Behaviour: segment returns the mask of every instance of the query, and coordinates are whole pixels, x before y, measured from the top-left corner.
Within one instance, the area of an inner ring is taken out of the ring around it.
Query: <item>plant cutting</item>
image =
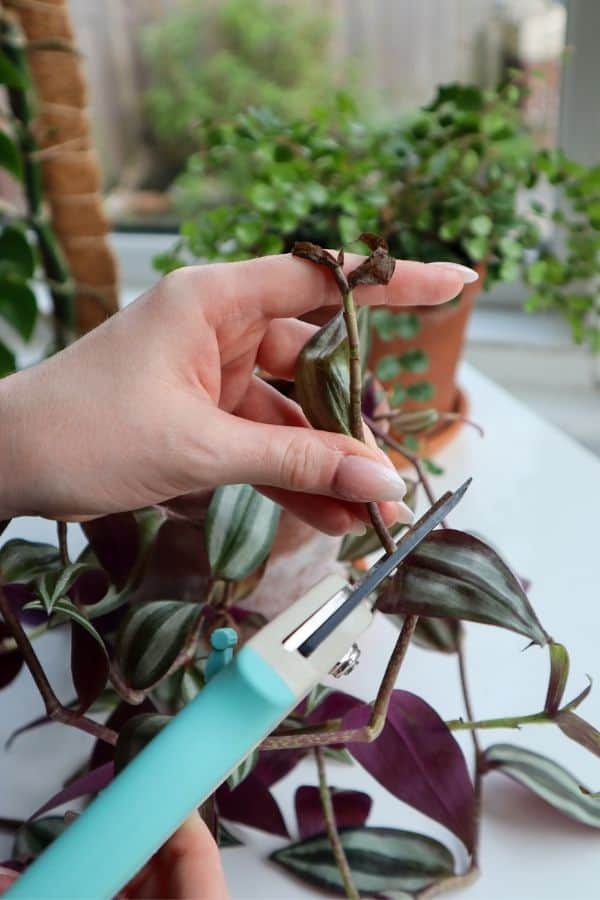
[[[280,865],[314,884],[345,891],[348,896],[399,893],[433,896],[439,889],[471,881],[478,872],[479,807],[484,776],[493,768],[522,783],[565,814],[591,826],[598,825],[598,801],[557,763],[505,743],[484,749],[480,735],[486,730],[530,724],[555,726],[593,752],[599,753],[600,735],[577,711],[591,687],[565,702],[569,657],[564,647],[548,637],[520,583],[493,549],[477,538],[454,529],[432,532],[377,596],[377,607],[399,625],[398,639],[372,705],[342,691],[316,688],[217,791],[204,813],[218,834],[217,819],[249,825],[289,838],[289,829],[270,789],[305,756],[314,756],[317,784],[302,786],[295,799],[299,824],[296,839],[273,856]],[[278,512],[273,502],[244,485],[229,486],[216,490],[202,524],[181,512],[170,513],[169,504],[83,523],[88,544],[76,561],[69,560],[62,526],[57,547],[12,539],[0,549],[0,574],[5,585],[0,600],[5,630],[0,655],[3,680],[8,685],[25,662],[41,691],[48,716],[25,725],[27,731],[58,719],[97,738],[87,771],[57,792],[19,831],[15,850],[22,863],[66,826],[60,817],[46,815],[58,806],[99,791],[165,721],[205,688],[207,644],[216,627],[226,625],[244,636],[259,630],[263,622],[243,606],[244,581],[268,558]],[[343,268],[344,257],[306,242],[295,247],[306,266],[322,266],[339,291],[346,331],[338,353],[331,354],[331,328],[313,337],[297,362],[296,381],[303,382],[305,364],[313,367],[321,338],[328,389],[304,404],[304,413],[317,426],[326,411],[340,434],[364,428],[361,413],[362,370],[353,289],[387,282],[395,266],[381,237],[363,235],[371,254],[353,272]],[[548,648],[550,673],[544,700],[528,715],[488,719],[476,718],[469,703],[461,621],[471,620],[506,629]],[[364,792],[335,792],[329,784],[333,760],[359,763],[391,793],[456,834],[471,862],[460,871],[444,842],[427,835],[365,823],[371,806]],[[394,686],[406,652],[414,642],[456,656],[467,715],[444,722],[424,698]],[[157,563],[174,537],[170,525],[184,523],[195,532],[199,556],[206,547],[205,582],[201,593],[165,596]],[[58,703],[33,647],[41,633],[66,626],[72,629],[73,703]],[[379,543],[389,552],[395,545],[376,508],[369,507],[373,528],[366,536],[346,539],[340,554],[345,560],[359,560]],[[474,739],[473,774],[452,732],[469,729]],[[425,492],[431,491],[426,474],[405,451]],[[231,831],[220,830],[222,843],[233,840]],[[104,710],[100,724],[93,712]]]
[[[551,309],[568,320],[574,339],[597,351],[600,345],[596,283],[599,245],[600,170],[570,161],[560,150],[539,150],[525,128],[522,116],[523,87],[516,72],[495,91],[457,83],[441,86],[432,102],[419,111],[380,127],[365,125],[365,113],[343,97],[334,116],[309,122],[290,119],[265,109],[252,110],[217,128],[208,123],[200,136],[202,150],[193,156],[175,186],[184,219],[180,237],[172,252],[156,260],[161,272],[191,260],[231,259],[290,250],[296,240],[313,240],[326,247],[349,246],[364,229],[383,235],[395,257],[427,261],[448,260],[478,268],[485,290],[500,282],[522,281],[526,310]],[[479,286],[467,285],[460,300],[436,310],[420,308],[407,313],[382,309],[370,312],[370,366],[390,392],[397,411],[435,407],[442,416],[466,413],[466,405],[456,389],[455,372],[463,344],[465,326]],[[230,199],[226,205],[211,202],[204,185],[215,175],[225,184]]]

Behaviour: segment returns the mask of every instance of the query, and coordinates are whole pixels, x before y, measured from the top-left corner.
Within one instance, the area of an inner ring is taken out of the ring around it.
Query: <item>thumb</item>
[[[303,427],[282,426],[258,423],[222,413],[217,431],[216,450],[218,455],[215,483],[246,483],[314,494],[319,494],[356,502],[401,500],[406,492],[406,484],[382,451],[364,444],[353,438]]]

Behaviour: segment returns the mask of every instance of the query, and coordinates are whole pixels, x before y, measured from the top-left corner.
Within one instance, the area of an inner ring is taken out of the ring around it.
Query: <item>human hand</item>
[[[292,379],[297,356],[315,328],[294,318],[314,308],[340,303],[330,274],[290,256],[273,256],[251,261],[183,268],[170,274],[130,306],[56,356],[0,382],[0,472],[0,517],[33,514],[74,521],[142,507],[194,491],[229,483],[252,483],[306,521],[328,533],[341,534],[365,520],[364,500],[380,501],[385,522],[409,518],[409,510],[400,503],[405,486],[382,451],[345,436],[312,430],[299,407],[253,374],[256,364],[277,378]],[[471,271],[448,264],[425,264],[399,261],[389,285],[357,287],[356,301],[373,305],[425,305],[446,301],[458,294]],[[354,268],[360,258],[347,255],[346,266]]]
[[[193,813],[129,883],[119,897],[123,900],[142,900],[146,898],[171,898],[175,900],[227,900],[228,895],[218,849],[205,823],[197,813]],[[19,876],[11,869],[0,867],[0,893],[5,892]]]

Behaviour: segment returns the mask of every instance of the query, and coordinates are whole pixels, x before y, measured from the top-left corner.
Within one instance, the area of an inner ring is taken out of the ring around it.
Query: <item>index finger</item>
[[[296,317],[319,307],[340,304],[340,294],[330,271],[315,263],[286,254],[270,256],[223,265],[222,279],[238,302],[243,299],[245,313],[253,309],[257,314],[269,318]],[[465,284],[476,280],[478,276],[474,270],[452,263],[425,263],[403,260],[397,262],[393,277],[387,285],[359,286],[353,292],[357,302],[366,305],[412,306],[433,305],[445,302],[457,296]],[[344,268],[346,272],[352,271],[366,257],[347,253]]]

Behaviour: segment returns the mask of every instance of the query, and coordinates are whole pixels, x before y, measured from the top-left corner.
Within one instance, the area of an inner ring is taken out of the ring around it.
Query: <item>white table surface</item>
[[[471,475],[474,482],[464,501],[453,514],[452,524],[483,534],[501,550],[516,571],[532,580],[530,598],[546,630],[569,647],[572,663],[568,694],[575,694],[584,686],[586,672],[599,684],[580,712],[598,726],[600,722],[600,659],[597,646],[600,629],[600,550],[597,511],[600,507],[600,461],[539,418],[466,364],[461,379],[471,398],[472,417],[485,428],[485,440],[468,427],[437,457],[446,474],[433,480],[438,493]],[[470,900],[549,900],[587,900],[598,896],[600,873],[600,832],[571,822],[501,775],[491,774],[485,778],[480,880],[467,891]],[[524,639],[487,626],[468,625],[468,665],[477,718],[535,712],[542,708],[547,679],[547,652],[534,647],[523,654]],[[9,752],[1,750],[1,817],[26,817],[43,802],[89,753],[90,738],[58,724],[23,736]],[[296,882],[265,860],[269,852],[286,843],[253,830],[238,828],[246,846],[223,851],[227,878],[233,900],[282,900],[323,895]],[[399,686],[423,695],[445,719],[463,714],[454,658],[411,647],[399,679]],[[330,780],[335,786],[365,789],[375,798],[369,824],[419,829],[445,841],[455,852],[459,868],[466,863],[458,842],[442,828],[391,797],[359,767],[331,766]],[[484,745],[502,741],[520,744],[553,757],[594,790],[600,789],[600,761],[547,724],[516,731],[487,731],[482,734]],[[381,616],[362,641],[362,665],[339,686],[369,700],[374,696],[383,665],[396,633]],[[12,687],[0,693],[0,747],[12,729],[41,712],[41,704],[27,672],[22,672]],[[70,696],[67,647],[63,638],[53,634],[39,642],[42,660],[60,695]],[[307,760],[274,789],[293,835],[292,797],[298,784],[316,784],[314,766]],[[55,540],[51,523],[24,519],[12,524],[6,536]],[[0,855],[8,855],[11,841],[0,833]],[[466,751],[471,751],[467,734],[459,734]],[[72,534],[74,550],[79,537]]]

